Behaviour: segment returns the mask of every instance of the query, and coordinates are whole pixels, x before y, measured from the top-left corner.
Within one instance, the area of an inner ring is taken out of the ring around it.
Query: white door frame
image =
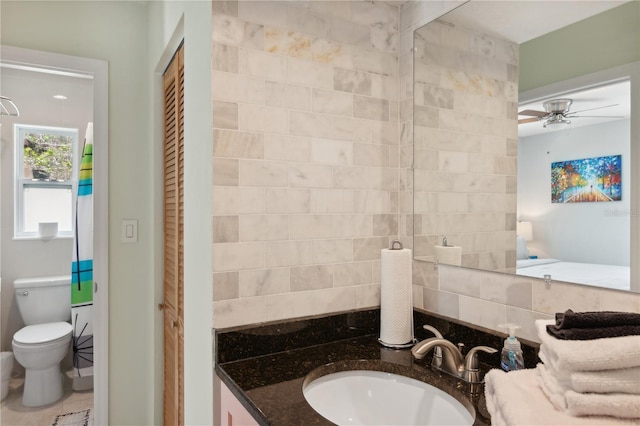
[[[105,61],[1,45],[0,62],[24,68],[93,79],[94,152],[93,177],[94,222],[93,253],[94,265],[93,276],[95,285],[93,306],[94,364],[94,425],[109,425],[108,418],[108,340],[109,321],[108,302],[109,289],[108,252],[109,239],[108,222],[108,132],[109,126],[108,103],[108,65]]]

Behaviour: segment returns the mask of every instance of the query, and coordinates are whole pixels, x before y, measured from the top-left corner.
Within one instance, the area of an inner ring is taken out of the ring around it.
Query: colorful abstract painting
[[[600,202],[620,201],[622,192],[621,168],[622,162],[620,154],[612,156],[598,157],[566,161],[554,162],[551,166],[551,203]]]

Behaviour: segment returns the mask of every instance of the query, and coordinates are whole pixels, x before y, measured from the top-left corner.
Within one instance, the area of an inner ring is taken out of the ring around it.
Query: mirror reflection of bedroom
[[[551,17],[548,2],[470,1],[414,32],[414,189],[413,241],[414,259],[521,276],[629,291],[640,292],[640,273],[636,264],[640,254],[640,191],[638,187],[640,156],[640,1],[555,2]]]
[[[518,183],[517,261],[516,274],[593,285],[622,290],[630,289],[630,127],[630,79],[613,71],[609,70],[591,75],[592,86],[544,96],[536,102],[524,101],[530,94],[520,94],[518,137]],[[575,80],[562,83],[566,87],[585,83]]]

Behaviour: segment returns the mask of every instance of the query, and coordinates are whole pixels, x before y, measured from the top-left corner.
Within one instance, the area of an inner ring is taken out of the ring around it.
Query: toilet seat
[[[38,324],[24,327],[14,334],[13,339],[14,343],[27,346],[36,346],[44,344],[48,345],[54,343],[67,340],[72,331],[72,327],[70,323],[66,322],[56,322],[52,323]]]

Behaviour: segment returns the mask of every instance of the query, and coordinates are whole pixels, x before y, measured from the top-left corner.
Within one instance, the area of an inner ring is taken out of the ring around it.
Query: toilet
[[[70,322],[71,316],[71,276],[57,276],[19,279],[14,282],[15,294],[19,311],[25,326],[14,334],[12,344],[15,360],[25,368],[25,380],[22,401],[23,406],[36,407],[53,403],[63,396],[62,381],[63,377],[60,370],[60,363],[66,356],[70,348],[72,329]]]

